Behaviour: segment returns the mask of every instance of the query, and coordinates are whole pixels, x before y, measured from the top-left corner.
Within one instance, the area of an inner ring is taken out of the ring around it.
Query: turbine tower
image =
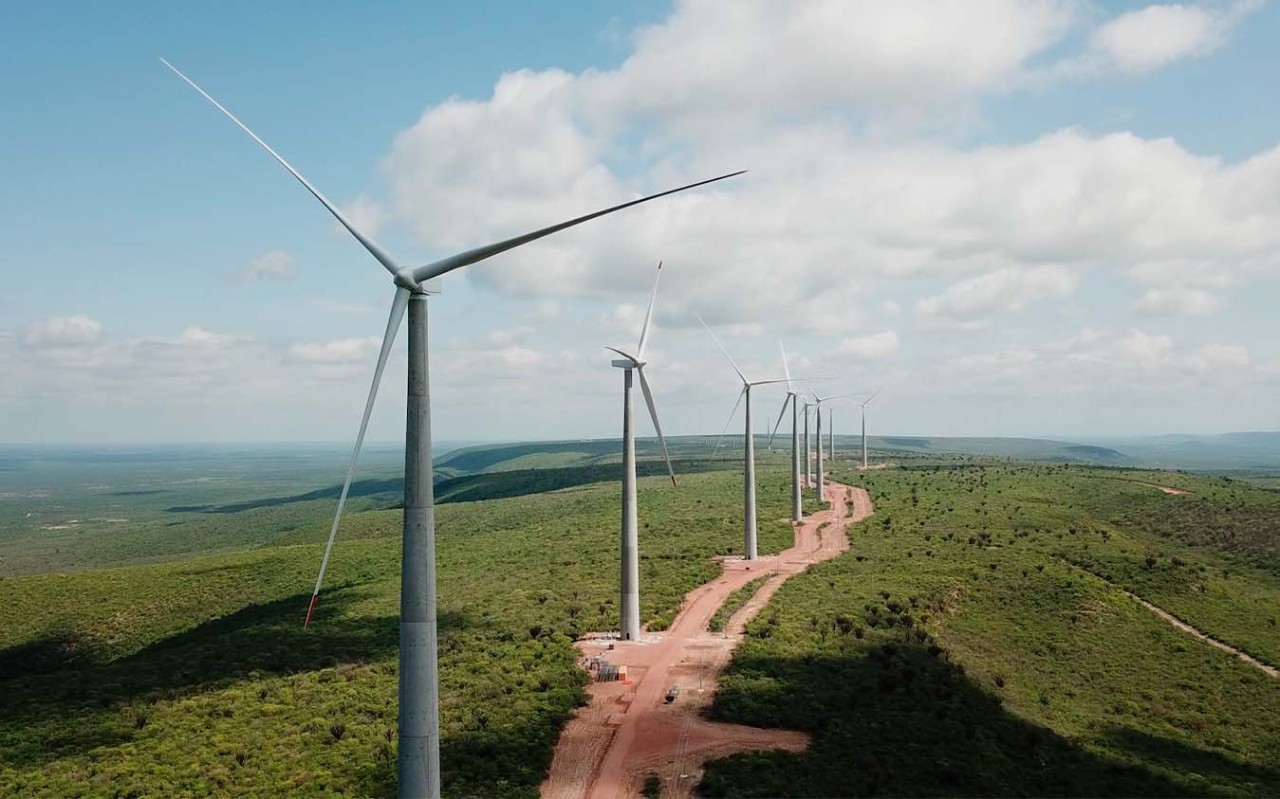
[[[638,345],[634,355],[618,348],[605,347],[623,358],[611,360],[611,365],[624,370],[623,429],[623,465],[620,549],[621,553],[620,576],[620,636],[622,640],[637,640],[639,636],[639,588],[635,442],[632,408],[633,373],[637,375],[674,486],[676,481],[649,384],[644,371],[646,350],[653,310],[661,274],[662,262],[659,262],[654,285]]]
[[[744,449],[744,559],[755,560],[757,556],[757,534],[755,473],[753,431],[751,425],[751,411],[750,390],[754,386],[786,382],[785,379],[775,379],[751,381],[742,372],[711,329],[698,317],[703,326],[724,355],[742,382],[742,386],[725,427],[726,432],[740,404],[745,404]]]
[[[867,439],[866,432],[866,408],[878,394],[881,389],[875,392],[866,399],[860,403],[861,409],[861,434],[862,456],[862,469],[867,471],[868,467]]]
[[[809,410],[810,404],[807,398],[803,402],[804,432],[804,453],[805,487],[811,487],[813,482],[812,477],[811,451],[810,438]]]
[[[810,387],[810,392],[813,398],[816,409],[816,443],[817,457],[816,470],[817,484],[816,489],[819,502],[825,502],[825,494],[822,443],[822,403],[846,398],[849,395],[836,395],[824,397],[817,396]]]
[[[741,174],[737,172],[637,199],[514,237],[494,242],[416,267],[402,266],[366,235],[298,171],[207,92],[162,58],[162,63],[203,96],[286,169],[391,275],[396,288],[363,414],[304,625],[312,617],[381,378],[400,323],[407,312],[409,320],[408,382],[406,420],[405,497],[403,518],[398,715],[398,790],[401,797],[440,797],[439,732],[435,566],[435,529],[428,362],[427,296],[439,293],[439,276],[598,217],[671,194]]]
[[[833,410],[834,409],[828,408],[828,438],[829,442],[828,453],[828,457],[829,461],[834,462],[835,458],[834,437]]]
[[[779,342],[787,389],[781,411],[769,439],[771,443],[781,423],[789,403],[791,408],[792,422],[791,472],[792,480],[791,498],[792,502],[792,522],[799,522],[803,520],[802,497],[800,478],[799,403],[801,396],[793,384],[783,343]],[[805,413],[805,432],[806,461],[808,441],[807,424],[807,403]],[[808,466],[806,462],[806,484],[808,479]]]

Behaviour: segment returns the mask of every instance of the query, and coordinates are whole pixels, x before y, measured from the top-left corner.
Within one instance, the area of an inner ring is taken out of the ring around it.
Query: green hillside
[[[1280,664],[1280,493],[1221,477],[1019,462],[899,449],[899,467],[861,474],[838,459],[833,474],[872,491],[877,514],[851,530],[851,551],[787,582],[750,627],[711,708],[718,719],[809,730],[816,741],[808,753],[742,755],[711,764],[701,791],[711,796],[953,795],[1274,795],[1280,792],[1280,681],[1168,625],[1124,594],[1130,591],[1268,664]],[[325,481],[280,470],[261,482],[242,469],[215,483],[72,483],[5,502],[0,535],[0,702],[0,796],[98,796],[391,795],[394,785],[399,516],[395,474],[369,474],[342,531],[313,628],[300,628],[334,499]],[[487,448],[457,454],[473,472],[438,480],[443,752],[448,796],[534,796],[564,720],[583,696],[572,636],[617,624],[618,465],[602,441],[598,450]],[[712,463],[708,439],[680,447],[680,486],[672,487],[659,460],[644,459],[640,487],[643,616],[661,629],[689,589],[717,573],[711,557],[741,544],[741,479],[732,447]],[[787,452],[760,453],[761,551],[776,551],[789,543]],[[576,452],[593,462],[543,469],[503,469],[508,464]],[[124,509],[133,522],[92,521]],[[1189,494],[1165,495],[1151,484],[1173,485]]]

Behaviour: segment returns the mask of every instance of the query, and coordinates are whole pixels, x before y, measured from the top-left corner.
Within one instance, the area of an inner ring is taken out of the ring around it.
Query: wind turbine
[[[644,359],[654,305],[661,275],[662,262],[658,263],[657,274],[642,329],[639,343],[634,355],[616,347],[605,347],[623,358],[611,360],[611,365],[624,370],[622,519],[620,540],[621,558],[620,583],[620,635],[622,640],[637,640],[639,636],[639,593],[635,439],[631,401],[633,381],[633,372],[638,375],[642,391],[674,486],[676,481],[651,392],[644,370],[646,363]]]
[[[824,397],[819,396],[810,389],[816,408],[816,445],[817,455],[816,472],[817,484],[816,489],[819,502],[825,502],[825,497],[822,442],[822,403],[845,398],[849,395],[835,395]]]
[[[835,458],[834,439],[833,410],[832,408],[828,408],[828,441],[829,439],[828,455],[829,461],[834,462]]]
[[[802,396],[795,388],[790,375],[785,349],[780,340],[779,344],[787,387],[786,395],[778,419],[769,438],[771,443],[784,416],[789,402],[792,413],[792,469],[792,522],[799,522],[803,520],[801,483],[800,479],[799,412],[798,403]],[[808,449],[807,404],[806,402],[805,415],[806,484],[808,479],[808,468],[807,461]]]
[[[866,408],[878,394],[883,389],[879,389],[859,404],[861,408],[861,420],[862,470],[868,470],[868,464],[866,426]]]
[[[809,488],[812,484],[812,474],[809,414],[810,403],[806,397],[802,402],[802,407],[804,422],[804,457],[805,479],[805,486]]]
[[[740,404],[745,404],[744,449],[744,559],[753,560],[757,558],[757,534],[755,473],[753,431],[751,425],[751,412],[750,391],[753,386],[787,382],[785,379],[775,379],[751,381],[742,372],[711,329],[702,319],[698,317],[703,326],[724,355],[742,382],[742,387],[725,426],[726,431]]]
[[[637,199],[537,230],[461,252],[421,266],[402,266],[357,227],[297,170],[207,92],[162,58],[162,63],[203,96],[264,149],[312,194],[392,276],[395,292],[357,437],[304,625],[312,617],[381,378],[399,325],[408,310],[408,379],[406,424],[405,497],[403,518],[398,715],[399,746],[397,768],[398,790],[402,797],[440,797],[439,732],[435,566],[435,525],[432,471],[428,359],[427,296],[439,293],[439,276],[598,217],[657,198],[741,174],[737,172]]]

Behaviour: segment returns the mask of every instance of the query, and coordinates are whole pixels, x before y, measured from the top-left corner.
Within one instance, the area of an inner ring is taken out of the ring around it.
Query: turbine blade
[[[616,353],[633,362],[633,364],[639,364],[639,359],[636,357],[618,348],[608,346],[604,346],[605,349]]]
[[[723,441],[725,435],[747,390],[745,384],[738,394],[737,399],[717,441],[716,447],[713,451],[712,459],[714,460]]]
[[[319,572],[304,624],[304,628],[309,625],[315,608],[353,476],[385,366],[408,302],[410,293],[407,289],[401,287],[396,289],[372,382],[367,398],[363,415],[347,472],[323,556]]]
[[[771,379],[765,380],[749,381],[749,385],[753,386],[775,384],[789,382],[785,379]]]
[[[746,377],[734,361],[731,356],[711,329],[699,315],[695,314],[701,324],[707,331],[721,351],[729,361],[732,367],[745,385],[748,382]]]
[[[415,282],[421,282],[460,268],[489,258],[506,251],[560,231],[611,213],[659,198],[743,174],[747,171],[741,170],[634,200],[528,233],[476,248],[415,268],[412,274]]]
[[[874,393],[867,398],[862,404],[864,407],[872,402],[871,401],[884,389],[877,389]]]
[[[638,374],[641,387],[662,451],[673,485],[677,485],[674,471],[657,413],[651,390],[644,371],[643,366],[637,366],[636,370]]]
[[[776,433],[780,426],[787,410],[788,403],[794,399],[794,394],[789,392],[786,396],[777,421],[774,426],[768,440],[768,445],[771,446]]]
[[[638,358],[643,359],[647,344],[647,340],[649,333],[651,320],[659,284],[663,262],[659,261],[655,281],[647,311],[638,348]]]
[[[781,341],[779,341],[779,346],[782,358],[784,368],[784,372],[788,386],[788,391],[794,391],[785,349]]]
[[[399,266],[392,258],[367,236],[358,230],[346,216],[298,171],[264,141],[234,115],[197,84],[163,58],[159,58],[162,63],[203,96],[263,148],[301,183],[316,199],[320,201],[337,220],[346,229],[393,275],[399,270]]]

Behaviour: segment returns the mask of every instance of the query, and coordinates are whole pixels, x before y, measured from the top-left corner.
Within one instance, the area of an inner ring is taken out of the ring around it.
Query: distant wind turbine
[[[676,481],[651,392],[644,370],[646,364],[645,355],[654,306],[663,264],[659,261],[656,278],[635,355],[618,348],[605,347],[623,357],[612,361],[611,365],[624,370],[622,515],[620,542],[621,557],[620,580],[620,635],[623,640],[637,640],[639,636],[639,587],[635,439],[632,410],[633,371],[637,376],[674,486]]]
[[[802,409],[804,421],[804,452],[805,486],[810,488],[813,483],[812,466],[811,462],[812,456],[810,441],[810,425],[809,421],[810,417],[809,411],[810,403],[806,397],[802,404]]]
[[[829,441],[828,454],[829,461],[834,462],[835,458],[834,438],[833,409],[828,408],[828,437]]]
[[[785,349],[780,341],[779,343],[787,388],[783,405],[776,423],[769,437],[770,445],[785,414],[788,404],[791,406],[792,422],[792,522],[803,521],[802,494],[800,480],[799,403],[802,395],[796,390],[791,377]],[[809,478],[808,455],[808,414],[806,401],[805,408],[805,435],[806,485]]]
[[[409,313],[408,378],[401,590],[397,777],[400,796],[439,798],[440,790],[435,557],[435,524],[433,496],[428,361],[427,296],[440,293],[438,277],[576,225],[657,198],[741,174],[737,172],[637,199],[537,230],[461,252],[418,267],[402,266],[366,235],[298,171],[207,92],[162,58],[162,63],[203,96],[265,150],[316,198],[354,238],[392,275],[395,288],[391,308],[347,473],[304,624],[312,617],[383,372],[402,318]]]
[[[816,489],[819,502],[825,502],[822,437],[822,403],[846,398],[849,395],[836,395],[821,397],[809,389],[813,398],[816,409],[816,445],[817,455],[816,472],[817,484]]]
[[[757,558],[757,534],[755,473],[753,431],[751,425],[751,410],[750,391],[753,386],[787,382],[784,378],[752,381],[747,378],[737,365],[711,329],[702,319],[698,317],[703,326],[724,355],[742,382],[742,386],[725,427],[726,431],[740,404],[745,404],[744,447],[744,559],[753,560]]]
[[[882,389],[875,392],[865,400],[859,403],[861,407],[861,426],[862,464],[862,470],[868,469],[868,454],[866,428],[866,408],[878,394]]]

